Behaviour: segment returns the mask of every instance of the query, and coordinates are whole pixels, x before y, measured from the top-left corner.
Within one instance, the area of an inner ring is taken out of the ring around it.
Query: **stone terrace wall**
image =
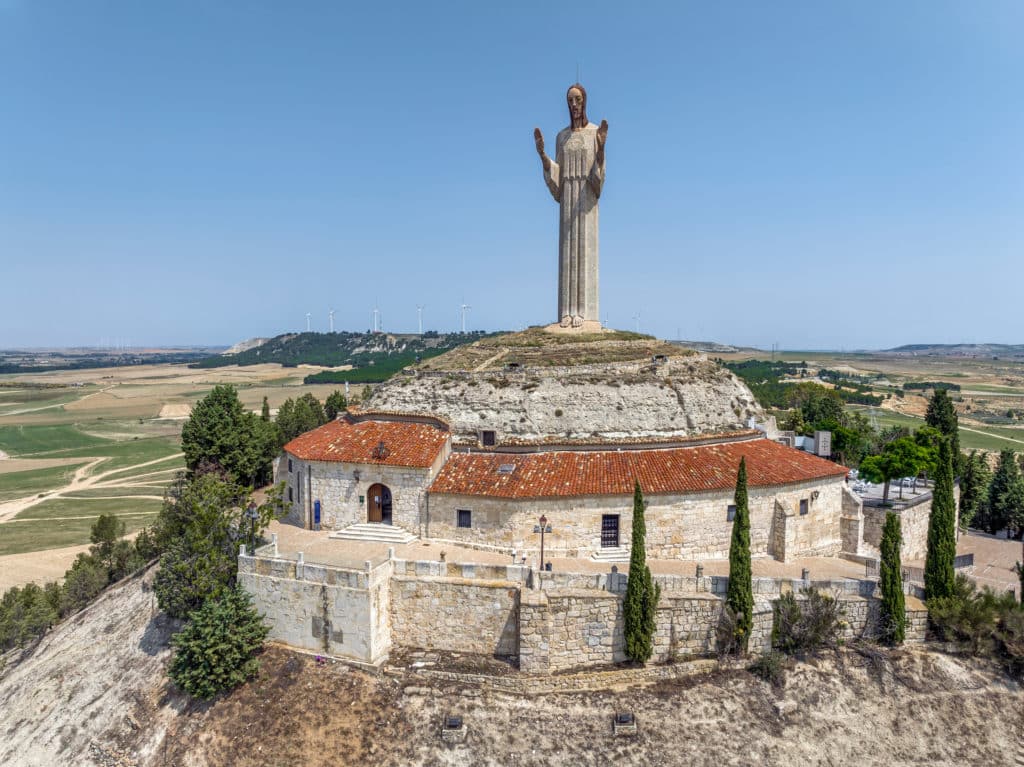
[[[378,664],[393,646],[519,657],[521,671],[538,674],[613,664],[624,660],[622,607],[628,578],[623,573],[593,574],[540,573],[515,565],[477,565],[389,559],[361,570],[315,565],[276,556],[274,544],[259,549],[257,556],[239,556],[239,579],[271,626],[270,638],[300,648]],[[655,576],[662,589],[652,661],[665,662],[713,652],[728,579],[723,577]],[[755,627],[749,649],[754,653],[769,648],[773,617],[772,602],[778,595],[810,586],[840,598],[848,621],[846,636],[871,636],[877,632],[879,603],[875,595],[877,583],[866,580],[810,581],[755,578]],[[926,617],[923,607],[912,595],[908,600],[908,641],[923,641]]]
[[[520,614],[519,597],[528,569],[516,566],[489,566],[448,564],[434,561],[395,561],[390,610],[392,635],[396,645],[424,649],[434,649],[502,656],[518,655]]]
[[[295,647],[344,657],[367,663],[375,663],[382,659],[390,647],[390,625],[382,611],[390,600],[391,562],[363,570],[356,570],[309,564],[289,559],[241,555],[239,559],[239,584],[253,596],[256,608],[264,615],[271,628],[269,638]]]

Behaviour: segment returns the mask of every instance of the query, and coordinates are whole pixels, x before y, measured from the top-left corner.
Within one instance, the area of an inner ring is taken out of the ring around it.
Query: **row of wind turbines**
[[[383,332],[383,315],[376,304],[369,314],[372,332]],[[461,332],[466,333],[466,321],[467,313],[473,309],[470,305],[463,303],[458,307],[461,318]],[[416,305],[418,334],[423,335],[423,312],[427,305]],[[335,333],[334,321],[335,311],[332,307],[328,312],[329,333]],[[305,315],[306,323],[306,332],[312,332],[311,327],[312,314],[308,311]]]

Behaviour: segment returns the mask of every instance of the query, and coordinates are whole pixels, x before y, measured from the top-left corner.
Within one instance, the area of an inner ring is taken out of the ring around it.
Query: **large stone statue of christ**
[[[557,134],[555,160],[551,160],[545,152],[544,139],[539,129],[533,130],[536,148],[542,162],[545,181],[553,197],[560,205],[559,251],[558,322],[562,328],[600,329],[598,282],[598,203],[605,176],[605,145],[608,128],[607,121],[603,120],[599,127],[588,122],[586,114],[586,90],[578,83],[569,88],[566,94],[571,124]]]

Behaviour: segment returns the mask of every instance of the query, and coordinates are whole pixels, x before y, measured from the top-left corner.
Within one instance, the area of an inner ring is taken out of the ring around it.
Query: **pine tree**
[[[956,546],[955,502],[953,492],[953,476],[952,453],[949,440],[943,437],[940,443],[927,536],[927,549],[924,578],[926,599],[944,598],[953,595],[955,577],[954,566]]]
[[[652,641],[656,626],[656,609],[660,596],[660,585],[653,583],[650,569],[646,564],[644,502],[639,482],[635,482],[629,575],[626,596],[623,604],[625,649],[626,656],[637,663],[644,663],[651,657],[653,650]]]
[[[936,389],[929,401],[926,413],[926,425],[936,428],[943,434],[949,438],[950,442],[954,472],[954,476],[959,475],[962,469],[962,461],[960,447],[958,417],[953,402],[946,389]]]
[[[736,615],[737,642],[740,650],[746,651],[753,625],[753,600],[750,537],[750,520],[747,487],[747,474],[745,458],[741,458],[737,479],[734,500],[736,509],[734,517],[729,556],[729,579],[725,605]]]
[[[900,644],[904,641],[906,624],[905,603],[902,580],[900,550],[902,537],[900,517],[896,514],[890,511],[886,517],[880,546],[881,554],[880,568],[881,610],[881,633],[883,640],[893,644]]]
[[[328,421],[332,421],[336,419],[338,415],[346,410],[347,402],[345,395],[339,390],[334,390],[326,399],[324,405],[324,411]]]
[[[190,620],[183,630],[173,636],[171,642],[176,649],[168,674],[176,684],[190,694],[203,699],[210,699],[220,692],[231,689],[257,673],[260,664],[254,655],[261,648],[269,630],[253,607],[249,595],[239,588],[229,590],[220,598],[207,601],[189,616]]]

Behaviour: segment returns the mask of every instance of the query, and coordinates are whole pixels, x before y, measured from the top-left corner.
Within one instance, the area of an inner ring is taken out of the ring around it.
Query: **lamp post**
[[[547,524],[548,520],[543,514],[539,519],[539,525],[535,525],[533,531],[535,533],[540,533],[541,537],[540,560],[540,570],[545,571],[544,548],[545,533],[551,533],[552,529],[550,525]]]
[[[254,553],[255,547],[255,526],[258,519],[259,515],[255,502],[250,502],[245,513],[245,515],[250,522],[250,548]]]

